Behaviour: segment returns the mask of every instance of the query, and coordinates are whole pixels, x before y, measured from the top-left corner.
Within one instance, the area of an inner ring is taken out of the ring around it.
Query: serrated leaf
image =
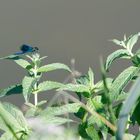
[[[78,111],[79,112],[74,113],[74,114],[76,117],[81,119],[82,121],[83,119],[87,113],[85,109],[81,107],[80,107]]]
[[[123,105],[119,115],[117,126],[117,130],[116,137],[118,139],[122,139],[124,134],[126,125],[128,118],[129,115],[133,107],[134,107],[137,102],[137,101],[140,96],[140,78],[138,78],[130,90],[129,94]]]
[[[140,58],[140,49],[138,49],[135,54],[136,56],[137,54]]]
[[[85,85],[88,86],[89,84],[89,76],[87,75],[83,75],[79,77],[76,77],[76,83],[79,84]]]
[[[122,43],[120,42],[123,42],[116,39],[111,39],[113,40],[109,40],[111,41],[117,45],[122,46]]]
[[[127,48],[131,51],[133,47],[137,42],[139,37],[139,32],[138,34],[132,35],[130,36],[127,42]]]
[[[120,49],[114,52],[108,56],[105,64],[105,69],[108,70],[110,66],[116,59],[121,58],[128,57],[128,59],[130,55],[128,51],[124,49]]]
[[[48,114],[48,115],[45,116],[39,115],[40,118],[44,120],[43,121],[47,124],[61,125],[69,122],[73,122],[73,120],[65,118],[59,117],[54,117],[53,115],[53,117]]]
[[[121,94],[118,95],[117,100],[117,101],[121,100],[125,100],[128,95],[128,93],[126,93],[123,91],[122,90]]]
[[[45,81],[43,82],[38,85],[38,91],[36,92],[40,92],[54,89],[60,88],[64,86],[64,84],[58,82],[50,81]]]
[[[5,59],[16,60],[20,59],[20,57],[16,55],[8,55],[10,56],[1,57],[0,60]]]
[[[22,82],[23,91],[23,95],[25,99],[26,102],[30,101],[29,100],[29,98],[32,92],[33,87],[37,80],[37,79],[30,77],[25,76]]]
[[[14,94],[21,94],[22,92],[22,85],[18,84],[17,85],[13,85],[8,87],[9,88],[1,89],[0,92],[0,97],[2,97]]]
[[[5,132],[5,133],[1,135],[0,140],[18,140],[16,139],[15,139],[11,133],[7,132]]]
[[[26,111],[25,116],[27,118],[31,118],[32,116],[32,118],[38,115],[39,113],[37,109],[38,108],[32,107],[31,107]]]
[[[37,107],[39,107],[47,103],[47,100],[43,100],[39,102],[38,101]]]
[[[16,120],[20,126],[26,130],[28,130],[27,121],[26,123],[25,117],[24,117],[22,112],[15,106],[9,103],[5,102],[3,104],[4,109],[10,113]]]
[[[101,101],[101,96],[97,97],[99,96],[92,98],[94,99],[89,99],[87,103],[88,108],[89,108],[94,111],[99,112],[99,114],[105,117],[106,117],[105,114],[106,114],[104,108],[104,106]],[[104,124],[100,118],[95,115],[93,117],[93,115],[89,117],[88,120],[88,125],[90,126],[96,124],[100,130],[105,140],[107,138],[108,130],[108,129]]]
[[[66,65],[61,63],[54,63],[50,64],[43,66],[38,69],[38,72],[46,72],[53,71],[59,69],[63,69],[68,71],[71,72],[70,68]]]
[[[100,138],[97,131],[93,126],[89,126],[86,130],[86,131],[88,135],[89,136],[90,136],[92,140],[100,140]]]
[[[86,140],[91,140],[91,139],[88,135],[86,131],[86,130],[88,126],[87,121],[85,122],[81,122],[83,123],[79,124],[78,131],[81,137],[85,139]]]
[[[27,69],[32,68],[31,64],[27,61],[21,58],[13,61],[17,62],[16,63],[25,69]]]
[[[76,84],[67,84],[65,85],[61,88],[58,90],[65,90],[69,91],[78,92],[80,93],[85,92],[90,93],[89,87],[85,86],[86,85]]]
[[[92,125],[96,124],[99,128],[102,134],[104,139],[106,140],[107,138],[108,133],[108,129],[100,119],[96,116],[90,116],[88,119],[88,125]]]
[[[42,112],[41,111],[41,115],[43,115],[47,114],[45,115],[49,114],[50,117],[50,115],[54,116],[59,115],[63,115],[69,113],[74,113],[78,112],[78,111],[81,106],[79,103],[70,103],[72,104],[68,104],[57,107],[48,107],[47,109]]]
[[[90,109],[95,111],[100,112],[100,114],[104,115],[104,114],[103,111],[104,113],[103,108],[103,103],[102,105],[101,101],[97,101],[94,99],[89,99],[87,103],[87,105]],[[88,123],[90,125],[96,123],[97,123],[98,127],[100,127],[100,128],[104,125],[102,121],[96,116],[91,116],[90,118],[89,116]]]
[[[103,81],[100,81],[96,83],[95,86],[95,92],[103,91],[104,89],[104,85]],[[112,85],[113,79],[111,78],[106,78],[107,87],[110,89],[111,85]]]
[[[139,72],[140,68],[138,67],[131,66],[129,67],[122,72],[114,81],[112,84],[112,86],[111,86],[109,94],[111,101],[115,101],[116,100],[118,96],[121,92],[131,80],[134,76],[137,76],[135,75]]]
[[[9,128],[11,128],[15,131],[18,132],[16,131],[20,131],[23,130],[21,131],[25,130],[23,129],[21,125],[20,127],[20,125],[14,116],[4,108],[4,107],[0,102],[0,128],[5,131],[10,132]]]
[[[87,105],[90,109],[100,113],[100,114],[105,111],[104,110],[103,108],[104,106],[101,101],[101,96],[98,96],[92,99],[89,99],[87,103]]]
[[[98,124],[96,125],[100,128],[102,128],[104,125],[100,119],[96,116],[90,116],[88,119],[88,125]]]
[[[39,59],[42,60],[48,57],[49,56],[44,56]]]

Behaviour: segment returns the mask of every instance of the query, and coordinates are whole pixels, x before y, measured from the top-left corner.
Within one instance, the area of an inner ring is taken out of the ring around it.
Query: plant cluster
[[[38,51],[30,47],[30,51],[25,51],[25,53],[17,53],[1,58],[1,60],[5,59],[13,61],[27,71],[27,75],[22,80],[21,84],[15,84],[0,90],[0,98],[14,94],[22,94],[25,100],[24,111],[12,104],[7,102],[0,102],[0,124],[1,134],[0,140],[102,140],[114,139],[121,140],[140,140],[139,130],[134,134],[129,130],[133,126],[137,126],[138,130],[140,125],[140,97],[140,80],[139,76],[140,68],[140,51],[132,52],[133,47],[137,43],[140,33],[126,37],[125,35],[122,41],[116,39],[110,40],[122,48],[117,50],[108,56],[104,65],[101,61],[101,69],[102,79],[96,83],[94,79],[95,77],[93,70],[90,67],[86,75],[75,76],[75,71],[64,64],[60,63],[55,63],[44,65],[42,67],[42,62],[47,56],[41,57]],[[42,82],[41,78],[45,73],[56,70],[61,69],[70,72],[69,77],[72,77],[72,81],[65,83],[47,80]],[[114,78],[106,76],[109,72],[111,64],[116,60],[121,58],[132,62],[130,66],[121,72],[117,77]],[[57,91],[52,100],[45,100],[39,101],[38,97],[41,92],[46,92],[50,90],[54,90]],[[61,95],[66,98],[60,104],[55,100]],[[129,83],[133,83],[129,91],[125,90]],[[30,100],[33,95],[34,99],[34,104]],[[68,114],[73,114],[73,117],[72,117]]]

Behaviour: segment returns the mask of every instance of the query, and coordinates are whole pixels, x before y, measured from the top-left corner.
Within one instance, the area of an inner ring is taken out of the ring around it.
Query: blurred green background
[[[117,46],[107,40],[114,38],[121,39],[125,33],[128,35],[136,33],[140,31],[140,21],[139,17],[140,13],[140,0],[11,0],[0,0],[0,57],[11,54],[19,50],[19,48],[23,43],[39,47],[42,56],[46,55],[49,57],[43,62],[46,63],[59,62],[64,63],[70,66],[70,60],[75,57],[76,63],[76,68],[83,73],[86,73],[89,67],[92,67],[95,73],[96,81],[100,79],[100,66],[99,59],[101,55],[105,61],[108,55],[117,49]],[[12,84],[16,83],[20,83],[26,72],[12,61],[2,60],[4,61],[0,61],[0,88],[4,88]],[[110,76],[116,76],[122,70],[130,64],[126,61],[122,60],[114,63],[110,71]],[[56,71],[44,76],[44,79],[48,79],[52,80],[63,81],[68,74],[67,72],[63,71]],[[9,100],[15,104],[22,104],[24,101],[22,96],[10,96],[2,99],[3,100]],[[46,99],[47,93],[41,96]],[[137,43],[137,48],[139,45]]]

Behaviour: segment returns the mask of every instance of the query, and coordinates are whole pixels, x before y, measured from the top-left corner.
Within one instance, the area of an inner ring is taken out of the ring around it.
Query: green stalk
[[[34,96],[34,105],[37,106],[38,102],[38,94],[36,93],[37,87],[37,81],[34,86],[34,91],[35,89]],[[34,71],[34,78],[37,78],[37,64],[35,62]]]
[[[63,93],[56,94],[54,98],[53,97],[53,101],[50,102],[49,106],[53,105],[52,104],[52,102],[53,102],[59,97],[57,96],[64,95],[66,96],[74,102],[77,103],[79,103],[81,106],[82,107],[88,112],[92,115],[97,117],[107,126],[113,131],[115,132],[113,133],[115,133],[117,129],[116,126],[109,121],[104,117],[100,115],[100,114],[95,111],[91,109],[83,103],[81,102],[76,98],[69,94],[65,92],[61,92]]]
[[[110,116],[111,124],[112,122],[115,126],[116,122],[116,118],[112,107],[112,103],[110,99],[108,86],[106,80],[106,72],[104,68],[103,61],[104,60],[100,59],[101,68],[102,74],[103,83],[104,87],[104,97],[105,97],[107,102],[106,102],[108,110],[108,113],[109,111],[111,118]]]

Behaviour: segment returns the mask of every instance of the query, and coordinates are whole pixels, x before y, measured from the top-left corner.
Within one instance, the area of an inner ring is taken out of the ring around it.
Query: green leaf
[[[43,66],[38,69],[38,72],[44,72],[53,71],[59,69],[63,69],[68,71],[71,72],[70,68],[64,64],[60,63],[54,63],[50,64]]]
[[[41,115],[45,115],[46,114],[47,115],[48,113],[50,117],[51,114],[52,116],[59,115],[63,115],[69,113],[74,113],[78,112],[78,111],[81,106],[79,103],[70,103],[72,104],[67,104],[62,106],[56,107],[47,107],[47,109],[42,112],[41,111]]]
[[[23,90],[23,95],[25,99],[26,102],[30,101],[29,100],[29,98],[32,92],[34,84],[36,83],[37,79],[35,78],[25,76],[22,82]]]
[[[118,100],[116,102],[121,100],[125,100],[128,95],[128,93],[127,93],[123,91],[122,90],[121,94],[119,94],[116,100]]]
[[[134,45],[137,43],[140,33],[133,35],[130,36],[127,42],[127,48],[131,51]]]
[[[87,103],[88,108],[89,108],[94,111],[98,112],[102,115],[104,115],[103,103],[102,105],[101,101],[101,97],[96,98],[98,99],[89,99]],[[89,116],[88,124],[90,125],[96,123],[97,123],[98,127],[102,127],[104,125],[101,120],[97,117],[95,116],[91,116],[90,118]]]
[[[31,69],[32,68],[31,64],[27,61],[21,58],[13,61],[17,62],[16,63],[25,69]]]
[[[48,114],[49,115],[43,116],[45,115],[39,115],[39,119],[40,117],[44,122],[44,123],[48,125],[48,124],[61,125],[69,122],[73,122],[73,120],[65,118],[59,117],[54,117],[53,115],[53,117]]]
[[[104,85],[103,81],[100,81],[96,83],[95,86],[95,91],[94,89],[95,92],[104,91]],[[112,85],[113,79],[111,78],[106,78],[107,87],[110,89],[111,85]]]
[[[140,49],[138,49],[135,54],[136,55],[139,57],[140,57]]]
[[[17,85],[13,85],[8,87],[9,88],[4,89],[1,89],[0,92],[0,97],[2,97],[14,94],[21,94],[22,92],[22,85],[18,84]]]
[[[90,81],[89,80],[89,75],[83,75],[79,77],[76,77],[76,83],[79,84],[85,85],[88,86]]]
[[[85,86],[86,85],[76,84],[67,84],[65,85],[61,88],[58,90],[64,90],[76,92],[81,92],[79,93],[85,92],[90,93],[89,87]]]
[[[68,122],[72,122],[72,120],[70,119],[68,119],[60,117],[55,117],[59,115],[64,115],[68,113],[73,113],[77,112],[80,107],[80,104],[78,103],[71,103],[73,104],[68,104],[58,107],[48,107],[45,111],[44,109],[41,113],[40,111],[39,117],[43,118],[43,121],[45,118],[45,122],[48,124],[54,124],[58,125],[63,124]]]
[[[116,39],[111,39],[113,40],[109,40],[111,41],[117,45],[122,46],[122,41],[120,41]]]
[[[88,127],[88,123],[86,122],[84,122],[80,124],[78,128],[78,129],[80,136],[86,140],[92,140],[88,135],[86,131],[87,127]]]
[[[100,119],[96,116],[90,116],[88,119],[88,125],[94,125],[94,124],[98,126],[96,127],[98,127],[102,134],[104,139],[106,140],[107,138],[108,133],[108,129]],[[104,115],[104,117],[105,117],[105,116]]]
[[[41,100],[43,101],[38,102],[37,107],[41,107],[43,105],[47,103],[47,101],[45,100]]]
[[[79,112],[74,113],[74,115],[82,120],[83,120],[87,112],[86,111],[84,108],[80,107],[78,111]]]
[[[101,101],[101,97],[99,96],[100,97],[96,97],[93,99],[89,99],[87,103],[88,108],[90,108],[90,109],[99,113],[101,114],[99,115],[105,116],[104,113],[105,115],[105,111],[103,107],[104,107],[104,106]],[[91,116],[90,118],[89,116],[88,123],[89,125],[94,124],[96,123],[99,128],[102,128],[104,125],[102,121],[97,117],[95,116]]]
[[[11,132],[11,128],[14,132],[17,131],[15,132],[20,131],[24,131],[24,128],[20,125],[16,119],[10,112],[6,110],[2,104],[0,102],[0,128],[5,131],[8,132],[12,133]]]
[[[15,139],[11,133],[7,132],[5,132],[5,133],[1,135],[0,140],[18,140],[16,139]]]
[[[89,126],[86,130],[86,131],[89,137],[90,136],[92,139],[93,140],[100,140],[100,138],[97,131],[93,126]]]
[[[38,109],[39,108],[31,107],[26,111],[25,116],[27,118],[31,118],[32,116],[32,118],[38,115],[40,112]]]
[[[111,101],[115,101],[118,97],[118,96],[126,86],[131,80],[134,76],[137,76],[135,75],[139,72],[140,68],[138,67],[131,66],[129,67],[122,72],[114,81],[112,84],[112,86],[111,86],[109,94],[110,98]]]
[[[3,104],[4,109],[10,113],[16,120],[20,126],[26,130],[28,130],[28,126],[24,116],[23,117],[23,113],[15,106],[9,103],[5,102]]]
[[[64,84],[58,82],[50,81],[46,81],[41,83],[38,85],[38,91],[36,92],[40,92],[54,89],[60,88],[64,86]]]
[[[138,55],[134,55],[131,59],[132,62],[134,66],[139,66],[140,64],[140,56]]]
[[[97,96],[92,99],[89,99],[87,103],[88,108],[89,108],[94,111],[98,112],[98,113],[106,118],[108,116],[104,115],[106,114],[103,103],[102,104],[101,98],[102,100],[101,96]],[[94,117],[93,115],[89,117],[88,120],[88,125],[90,126],[97,125],[97,126],[101,132],[105,140],[107,138],[108,130],[108,128],[107,128],[99,117],[95,116]]]
[[[139,133],[134,140],[140,140],[140,133]]]
[[[138,78],[130,90],[129,95],[125,101],[120,112],[117,125],[117,129],[116,138],[120,140],[122,139],[124,134],[126,125],[128,118],[129,115],[134,106],[135,106],[136,102],[138,99],[140,95],[140,78]]]
[[[108,70],[110,66],[115,60],[119,58],[124,58],[124,57],[128,58],[126,57],[131,58],[128,56],[130,56],[129,52],[127,50],[123,49],[120,49],[114,52],[108,56],[105,64],[105,69]]]
[[[20,57],[16,55],[10,55],[8,56],[7,56],[0,58],[0,60],[5,59],[16,60],[20,59]]]

